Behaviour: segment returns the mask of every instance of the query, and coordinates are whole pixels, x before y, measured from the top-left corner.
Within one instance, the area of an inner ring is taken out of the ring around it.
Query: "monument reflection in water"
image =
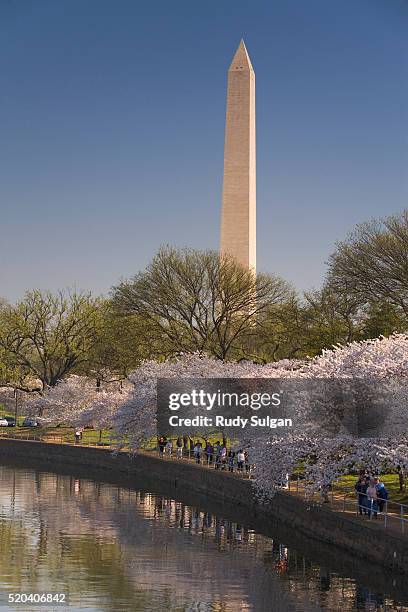
[[[209,610],[220,611],[255,610],[298,611],[331,610],[408,610],[357,584],[354,580],[333,574],[277,541],[265,537],[238,524],[167,498],[88,480],[80,480],[67,476],[0,465],[0,567],[2,604],[8,592],[66,592],[70,598],[69,610]]]

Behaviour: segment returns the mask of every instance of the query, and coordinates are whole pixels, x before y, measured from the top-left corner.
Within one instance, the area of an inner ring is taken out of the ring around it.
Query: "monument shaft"
[[[231,255],[243,266],[256,270],[256,137],[255,114],[255,75],[244,42],[241,41],[228,72],[228,83],[224,159],[224,169],[221,224],[221,253]]]

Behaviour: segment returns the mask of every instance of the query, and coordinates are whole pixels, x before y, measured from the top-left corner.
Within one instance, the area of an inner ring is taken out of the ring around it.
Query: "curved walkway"
[[[334,512],[345,514],[365,523],[369,522],[374,529],[385,529],[404,534],[408,534],[408,506],[389,500],[385,503],[383,512],[377,512],[377,518],[369,518],[364,515],[360,516],[357,503],[357,495],[335,482],[324,501],[320,492],[311,492],[304,485],[304,481],[298,476],[291,476],[288,480],[287,485],[280,487],[292,496],[301,498],[311,503],[326,505]],[[219,468],[219,472],[240,478],[252,479],[252,468],[248,471],[238,471],[235,464],[233,472],[229,472],[226,464],[223,468]],[[161,459],[169,461],[187,461],[197,464],[190,450],[187,454],[180,458],[174,452],[169,456],[166,452]],[[214,462],[209,463],[204,458],[197,467],[205,469],[215,469]],[[146,452],[155,452],[160,455],[159,450]]]
[[[385,503],[384,511],[377,514],[377,518],[370,519],[365,516],[360,516],[358,512],[357,499],[349,489],[345,489],[338,483],[334,483],[324,500],[319,492],[311,492],[304,485],[304,481],[298,476],[291,476],[288,480],[287,485],[280,487],[291,496],[297,497],[311,504],[321,504],[336,513],[340,513],[357,521],[362,521],[366,524],[370,524],[372,529],[384,531],[389,529],[393,533],[408,534],[408,506],[389,500]],[[57,435],[44,439],[41,435],[29,435],[25,438],[13,435],[9,430],[6,434],[0,430],[0,438],[31,441],[46,442],[63,445],[104,449],[115,448],[106,444],[92,444],[81,441],[77,443],[68,441],[61,436]],[[178,457],[176,452],[172,452],[170,456],[166,452],[161,456],[163,461],[186,462],[194,464],[199,468],[207,470],[215,470],[215,463],[202,460],[198,465],[191,451],[184,449],[183,457]],[[218,471],[230,477],[244,479],[252,479],[252,467],[248,470],[238,471],[235,464],[232,472],[228,470],[228,464],[219,467]],[[142,450],[137,452],[160,455],[158,448],[151,450]],[[129,453],[126,449],[118,452]]]

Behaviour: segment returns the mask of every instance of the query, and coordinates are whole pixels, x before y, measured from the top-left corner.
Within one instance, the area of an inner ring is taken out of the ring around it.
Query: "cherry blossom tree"
[[[113,426],[118,433],[128,438],[130,447],[135,452],[145,441],[157,434],[157,403],[156,399],[157,383],[158,378],[171,378],[175,379],[190,378],[241,378],[255,370],[255,367],[245,363],[225,362],[209,357],[204,356],[197,353],[182,355],[177,360],[168,360],[164,362],[146,361],[130,375],[129,379],[133,386],[126,401],[120,407],[114,417]]]
[[[256,478],[259,488],[266,494],[272,495],[277,484],[284,479],[285,472],[289,474],[300,461],[304,461],[304,475],[307,486],[313,490],[329,485],[338,477],[349,472],[350,468],[367,467],[380,473],[381,468],[399,465],[408,467],[408,433],[407,429],[408,403],[408,336],[404,334],[394,334],[390,337],[358,342],[353,342],[345,346],[338,346],[309,361],[293,373],[300,379],[325,380],[328,385],[333,381],[341,382],[358,381],[357,390],[381,389],[387,398],[386,416],[380,435],[375,437],[357,437],[345,432],[333,436],[315,435],[286,436],[284,442],[271,438],[258,440],[251,452],[256,465]],[[357,401],[364,402],[366,398],[363,392]],[[371,416],[367,405],[367,418]]]
[[[401,465],[408,468],[408,435],[406,423],[408,414],[408,335],[395,334],[389,337],[337,346],[312,359],[303,361],[289,360],[263,365],[246,362],[225,362],[197,353],[180,355],[176,358],[162,362],[146,361],[130,375],[124,389],[108,385],[98,391],[94,381],[85,377],[71,376],[57,385],[36,401],[33,408],[41,411],[49,423],[70,422],[76,425],[92,424],[100,428],[109,426],[133,454],[138,452],[145,441],[157,435],[157,382],[159,378],[181,379],[220,378],[256,378],[277,379],[290,390],[298,383],[300,391],[293,398],[294,417],[300,419],[305,426],[281,436],[271,435],[253,437],[246,431],[237,442],[249,449],[251,463],[255,464],[254,474],[256,485],[263,495],[271,496],[277,488],[296,467],[302,464],[306,486],[314,490],[328,485],[351,469],[366,467],[376,470],[391,466]],[[315,414],[331,415],[333,383],[341,387],[351,385],[352,405],[347,408],[353,417],[353,407],[363,405],[368,419],[368,430],[356,434],[341,424],[328,434]],[[374,436],[369,435],[371,411],[374,419],[377,406],[371,396],[379,388],[386,394],[385,417],[379,433]],[[317,399],[310,382],[316,382],[321,398],[321,412],[316,412]]]
[[[320,356],[308,361],[287,360],[267,365],[223,362],[197,354],[180,356],[177,360],[162,362],[146,362],[129,377],[134,386],[127,399],[119,408],[114,417],[114,427],[120,434],[129,436],[131,449],[136,452],[143,440],[156,435],[156,387],[158,378],[277,378],[288,381],[308,382],[312,379],[328,383],[361,380],[371,385],[380,381],[388,386],[389,396],[389,417],[384,424],[384,436],[373,438],[365,437],[357,438],[346,430],[326,437],[317,423],[311,423],[307,431],[280,437],[273,436],[251,439],[247,432],[240,442],[250,447],[251,462],[255,463],[255,476],[258,487],[270,496],[275,489],[300,462],[304,463],[305,478],[310,488],[317,489],[330,483],[340,475],[357,466],[369,466],[373,469],[378,469],[386,463],[390,465],[408,465],[407,431],[404,425],[406,418],[408,370],[408,336],[396,333],[392,337],[353,343],[326,351]],[[299,394],[299,401],[293,404],[299,415],[308,410],[310,415],[313,410],[312,398]]]
[[[43,423],[54,424],[67,423],[77,426],[92,426],[99,429],[112,426],[113,416],[119,405],[125,401],[131,384],[112,384],[97,388],[95,380],[84,376],[72,375],[57,383],[54,387],[50,387],[43,396],[38,397],[29,404],[29,413],[40,415]]]

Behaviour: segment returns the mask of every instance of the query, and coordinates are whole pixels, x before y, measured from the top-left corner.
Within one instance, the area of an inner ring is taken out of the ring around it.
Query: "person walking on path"
[[[177,458],[182,458],[183,456],[183,441],[181,437],[180,436],[177,438],[176,445]]]
[[[232,473],[234,470],[235,452],[234,452],[230,450],[228,454],[228,471]]]
[[[378,478],[376,483],[378,508],[379,512],[382,512],[385,504],[388,499],[388,492],[383,482]]]
[[[367,505],[366,501],[367,499],[366,495],[367,491],[367,485],[366,480],[364,475],[360,475],[359,479],[355,485],[355,489],[357,493],[358,507],[360,515],[367,515]]]
[[[223,471],[226,467],[227,461],[227,449],[225,445],[222,445],[221,450],[220,448],[221,462],[221,468]]]
[[[164,436],[160,436],[158,440],[159,451],[160,457],[163,457],[166,443],[166,439]]]
[[[172,456],[173,444],[172,440],[170,439],[169,439],[166,444],[166,451],[169,457],[171,457]]]
[[[195,446],[194,447],[194,454],[195,460],[197,464],[201,464],[201,457],[202,447],[201,443],[197,441]]]
[[[368,515],[370,519],[374,513],[374,518],[377,518],[377,491],[376,486],[375,479],[371,479],[367,491]]]
[[[242,449],[239,449],[237,455],[237,469],[239,472],[243,472],[245,459],[245,455]]]
[[[215,469],[220,469],[221,463],[221,447],[219,442],[217,442],[215,446]]]
[[[205,449],[205,453],[206,457],[207,465],[211,465],[213,460],[213,451],[214,453],[213,447],[210,442],[211,441],[207,441],[206,444]]]

